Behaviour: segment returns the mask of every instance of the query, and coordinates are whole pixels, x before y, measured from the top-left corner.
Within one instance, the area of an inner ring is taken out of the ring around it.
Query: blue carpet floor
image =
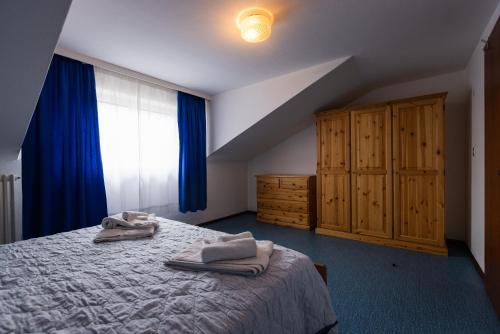
[[[252,213],[247,213],[209,224],[203,227],[235,234],[249,229],[257,239],[269,239],[276,243],[308,255],[312,260],[326,264],[328,268],[328,284],[333,306],[339,321],[339,333],[475,333],[500,333],[500,323],[487,296],[481,279],[468,256],[465,246],[460,243],[449,244],[449,257],[439,256],[336,238],[319,236],[311,232],[256,222],[256,216]]]

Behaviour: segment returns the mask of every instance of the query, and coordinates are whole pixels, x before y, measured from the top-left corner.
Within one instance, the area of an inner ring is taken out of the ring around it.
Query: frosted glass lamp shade
[[[258,8],[249,8],[251,9],[246,9],[239,14],[237,20],[237,25],[241,32],[241,36],[244,41],[251,43],[258,43],[264,41],[270,37],[272,30],[273,16],[270,12],[264,9]]]

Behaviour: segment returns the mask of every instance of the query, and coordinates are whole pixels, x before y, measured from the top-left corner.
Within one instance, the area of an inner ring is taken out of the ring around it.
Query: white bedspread
[[[222,233],[161,218],[161,230],[151,239],[95,244],[91,241],[99,228],[93,227],[0,246],[0,333],[190,333],[314,333],[336,321],[326,287],[307,256],[289,249],[276,245],[267,272],[257,277],[243,277],[210,272],[194,272],[177,270],[163,265],[164,261],[196,239],[217,236]]]

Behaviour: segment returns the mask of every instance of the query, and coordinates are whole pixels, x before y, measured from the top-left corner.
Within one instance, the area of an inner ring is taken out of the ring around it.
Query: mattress
[[[151,239],[93,244],[92,239],[101,227],[92,227],[0,246],[0,333],[257,333],[315,333],[336,322],[327,288],[308,257],[298,252],[276,245],[267,272],[257,277],[247,277],[208,272],[183,271],[167,267],[163,262],[199,238],[214,237],[223,233],[161,218],[160,231]]]

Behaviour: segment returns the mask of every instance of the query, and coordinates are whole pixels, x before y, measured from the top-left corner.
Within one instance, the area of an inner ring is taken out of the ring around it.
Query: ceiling
[[[27,130],[48,70],[52,57],[54,48],[57,42],[72,0],[57,0],[48,2],[36,1],[0,1],[0,44],[2,48],[0,55],[0,166],[5,162],[11,162],[17,159]]]
[[[121,66],[207,94],[212,95],[343,56],[354,55],[368,76],[382,80],[400,80],[455,70],[465,66],[498,0],[417,0],[279,0],[261,1],[239,0],[74,0],[57,46]],[[241,9],[256,5],[265,7],[276,15],[271,38],[261,44],[249,44],[240,39],[234,18]]]

